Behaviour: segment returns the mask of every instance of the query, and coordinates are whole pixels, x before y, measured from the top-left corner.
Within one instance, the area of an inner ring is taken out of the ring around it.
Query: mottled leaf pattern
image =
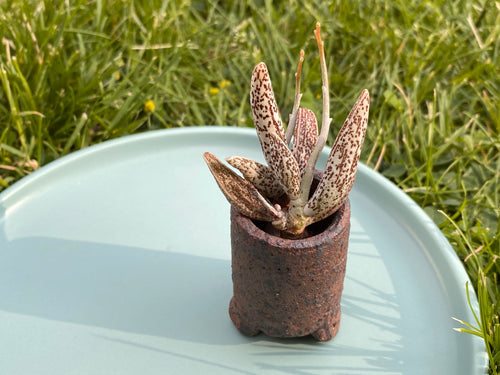
[[[270,205],[266,200],[251,183],[239,176],[228,167],[223,164],[212,154],[206,152],[203,156],[218,185],[230,204],[234,205],[242,214],[256,220],[271,221],[278,219],[282,216],[280,212]]]
[[[255,68],[252,77],[251,83],[250,100],[254,122],[265,158],[275,177],[283,187],[286,193],[292,201],[298,197],[300,185],[300,173],[298,164],[285,142],[285,138],[282,124],[277,105],[274,96],[267,68],[264,63],[259,63]]]
[[[252,183],[266,198],[280,198],[284,193],[283,188],[275,178],[273,173],[269,167],[250,159],[238,156],[234,156],[225,159],[232,166],[238,169],[248,181]]]
[[[305,227],[334,213],[345,201],[353,185],[367,125],[370,99],[367,89],[363,91],[350,112],[339,133],[330,153],[323,176],[311,199],[307,201],[312,180],[314,166],[328,136],[330,121],[328,78],[323,44],[318,23],[314,32],[319,49],[322,78],[323,109],[321,131],[319,135],[317,121],[312,111],[300,107],[300,76],[304,54],[302,50],[297,69],[295,99],[286,137],[266,65],[260,62],[254,69],[251,80],[250,101],[255,127],[268,166],[256,162],[242,157],[231,157],[226,160],[243,174],[244,179],[222,163],[210,153],[205,153],[204,157],[219,186],[230,203],[248,217],[259,220],[270,221],[276,229],[286,232],[290,235],[297,236],[303,233]],[[277,203],[274,207],[264,196],[277,201],[282,199],[284,194],[288,196],[289,200],[284,200],[283,209]],[[293,135],[292,150],[287,148]]]
[[[297,118],[294,136],[292,143],[292,152],[299,165],[300,175],[303,175],[308,160],[312,150],[317,142],[318,136],[318,129],[316,117],[311,110],[304,108],[299,108]]]
[[[341,129],[337,137],[328,159],[323,176],[314,194],[309,201],[304,209],[304,213],[308,216],[313,217],[314,221],[318,221],[334,213],[346,200],[354,182],[361,150],[365,135],[367,126],[370,100],[368,91],[364,90],[356,102]]]
[[[288,196],[292,200],[297,199],[299,195],[300,185],[300,173],[298,163],[291,152],[282,140],[278,138],[273,134],[269,134],[266,138],[266,146],[263,150],[265,158],[275,177],[279,182]]]
[[[250,102],[254,119],[254,123],[260,138],[260,134],[272,133],[274,134],[284,141],[285,137],[282,121],[275,98],[268,70],[264,62],[260,62],[254,69],[251,80]]]

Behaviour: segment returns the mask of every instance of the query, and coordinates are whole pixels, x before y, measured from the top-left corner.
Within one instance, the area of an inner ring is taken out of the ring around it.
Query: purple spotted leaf
[[[254,123],[259,137],[268,133],[272,133],[284,141],[285,139],[285,135],[281,118],[274,94],[268,70],[266,64],[261,61],[254,69],[251,79],[250,102],[254,119]]]
[[[286,136],[274,95],[268,70],[264,63],[257,64],[253,72],[251,81],[250,100],[254,122],[267,166],[242,157],[231,157],[226,160],[243,174],[244,179],[222,163],[211,154],[205,152],[204,157],[219,186],[229,202],[246,215],[252,218],[271,222],[277,230],[285,232],[293,238],[302,234],[305,227],[334,213],[345,201],[353,185],[367,126],[370,97],[367,90],[363,91],[350,112],[339,133],[332,149],[322,178],[313,196],[308,199],[316,161],[327,139],[331,120],[330,115],[327,67],[324,54],[324,48],[320,33],[320,26],[318,23],[314,32],[319,49],[322,83],[323,105],[321,124],[321,131],[319,135],[317,121],[312,111],[300,107],[300,76],[303,59],[303,51],[297,68],[295,98]],[[293,137],[292,150],[287,147]]]
[[[368,91],[364,90],[359,97],[348,116],[341,129],[331,150],[325,169],[323,177],[316,190],[304,209],[304,214],[311,217],[316,221],[318,221],[334,213],[345,201],[353,185],[355,178],[359,159],[368,121],[369,105],[370,100]]]
[[[245,179],[252,183],[266,198],[280,198],[284,193],[283,188],[275,178],[273,173],[269,167],[250,159],[237,156],[226,158],[226,160],[229,164],[240,171],[243,175]]]
[[[292,152],[298,163],[301,176],[303,176],[309,157],[318,139],[318,127],[316,118],[314,114],[311,110],[304,108],[299,108],[297,116],[297,119],[294,136],[292,143]]]
[[[274,221],[282,217],[282,213],[272,206],[258,191],[250,182],[242,178],[221,162],[213,155],[209,152],[205,152],[203,157],[216,181],[221,190],[230,204],[234,205],[242,214],[256,220],[270,221]]]
[[[283,186],[285,192],[291,200],[295,199],[299,196],[300,182],[300,173],[298,164],[295,158],[285,142],[285,137],[282,124],[277,105],[275,100],[269,75],[266,65],[260,62],[255,68],[252,76],[251,83],[250,100],[254,122],[264,155],[265,159],[278,182]]]

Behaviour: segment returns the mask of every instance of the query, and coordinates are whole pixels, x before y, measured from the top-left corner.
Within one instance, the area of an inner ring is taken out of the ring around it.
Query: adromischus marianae
[[[319,134],[315,115],[311,110],[300,107],[300,77],[304,55],[301,50],[296,76],[295,100],[286,133],[283,126],[266,65],[261,62],[254,69],[251,80],[250,102],[255,126],[267,166],[243,157],[234,156],[226,159],[228,163],[240,171],[243,178],[207,151],[203,156],[217,183],[229,202],[243,214],[255,220],[268,221],[278,230],[287,232],[291,237],[300,235],[308,225],[328,217],[341,207],[347,198],[355,180],[358,163],[367,127],[370,100],[368,90],[363,90],[353,107],[339,132],[332,148],[322,177],[311,199],[309,194],[316,162],[328,136],[330,121],[328,78],[323,45],[320,34],[319,22],[314,32],[319,50],[322,79],[323,108],[321,130]]]

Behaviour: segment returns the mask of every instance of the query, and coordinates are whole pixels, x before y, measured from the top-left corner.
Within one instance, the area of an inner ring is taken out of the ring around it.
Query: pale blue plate
[[[209,151],[221,158],[239,155],[263,161],[254,129],[204,127],[151,132],[110,141],[63,158],[26,177],[0,195],[0,373],[5,374],[239,374],[479,374],[485,372],[484,350],[480,339],[453,331],[453,317],[474,323],[465,298],[467,276],[457,256],[436,226],[408,196],[380,175],[361,165],[351,197],[352,225],[340,331],[332,342],[318,343],[311,339],[274,340],[261,335],[251,339],[237,333],[226,312],[232,292],[229,238],[229,207],[203,161],[202,152]],[[324,164],[329,152],[325,149],[318,166]]]

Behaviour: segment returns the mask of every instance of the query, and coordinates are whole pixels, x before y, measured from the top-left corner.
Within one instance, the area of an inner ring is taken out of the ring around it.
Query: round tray
[[[319,343],[310,338],[279,340],[262,335],[248,339],[236,330],[228,317],[228,305],[232,294],[229,229],[229,205],[215,183],[201,156],[207,150],[221,158],[238,155],[264,161],[254,129],[221,127],[200,127],[151,132],[127,137],[94,146],[51,163],[0,194],[0,370],[6,374],[235,374],[372,374],[477,374],[485,372],[484,349],[480,338],[455,332],[452,317],[474,322],[467,304],[465,285],[468,278],[456,254],[434,224],[412,200],[386,179],[361,164],[351,196],[352,222],[340,331],[331,342]],[[325,149],[317,163],[320,169],[325,165],[329,150]]]

